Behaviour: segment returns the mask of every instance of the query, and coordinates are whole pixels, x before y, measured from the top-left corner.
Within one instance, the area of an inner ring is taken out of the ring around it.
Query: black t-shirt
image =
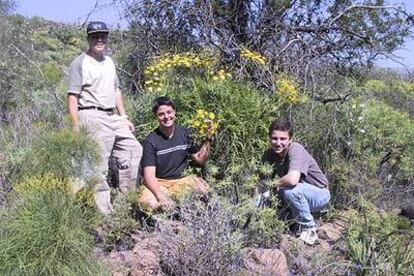
[[[145,139],[143,143],[143,155],[141,163],[142,167],[152,166],[156,166],[156,177],[163,179],[174,179],[181,178],[183,172],[188,166],[188,162],[189,154],[197,153],[198,149],[194,144],[189,129],[179,125],[175,125],[174,135],[170,138],[166,137],[158,128],[151,132]]]

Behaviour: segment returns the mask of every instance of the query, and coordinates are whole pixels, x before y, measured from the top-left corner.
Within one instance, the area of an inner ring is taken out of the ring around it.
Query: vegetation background
[[[118,66],[129,115],[138,127],[137,137],[140,141],[156,126],[149,108],[153,99],[160,95],[170,95],[177,102],[179,123],[197,128],[199,139],[203,139],[202,121],[197,125],[197,116],[212,116],[218,129],[208,166],[194,172],[204,176],[214,190],[209,203],[200,204],[190,198],[181,200],[179,213],[157,218],[162,227],[173,216],[179,216],[187,230],[179,235],[165,228],[149,230],[136,204],[136,193],[121,199],[114,194],[116,212],[107,219],[95,214],[90,191],[94,184],[95,144],[83,133],[77,136],[71,133],[66,108],[67,68],[71,60],[87,48],[83,26],[60,24],[35,17],[30,19],[11,13],[16,2],[0,0],[0,219],[0,275],[95,275],[105,273],[106,269],[92,254],[93,247],[103,247],[107,252],[131,247],[131,234],[139,228],[145,231],[159,231],[162,252],[170,252],[160,256],[164,274],[199,275],[208,270],[208,274],[234,274],[244,271],[240,253],[246,247],[277,248],[286,226],[273,198],[270,206],[261,209],[253,208],[251,194],[259,175],[269,173],[269,168],[258,163],[267,143],[267,127],[274,118],[285,115],[295,123],[295,139],[304,144],[328,175],[334,200],[322,218],[326,221],[341,217],[346,210],[348,227],[327,258],[315,262],[310,274],[409,275],[414,273],[413,232],[408,220],[397,216],[399,210],[413,208],[414,178],[414,84],[411,71],[403,74],[377,68],[372,63],[379,58],[391,55],[413,32],[412,16],[401,7],[389,7],[381,0],[263,1],[255,0],[209,1],[113,1],[124,8],[128,28],[111,31],[110,51]],[[81,182],[87,184],[87,188],[75,195],[71,188]],[[300,274],[301,268],[292,269],[296,264],[293,253],[289,261],[292,273]],[[116,171],[108,179],[116,187]]]

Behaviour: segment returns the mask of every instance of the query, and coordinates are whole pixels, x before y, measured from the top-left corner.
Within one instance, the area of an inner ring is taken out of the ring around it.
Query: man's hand
[[[213,135],[212,136],[213,126],[213,121],[209,119],[206,119],[205,121],[207,125],[207,136],[210,140],[211,139]]]
[[[169,211],[173,209],[175,206],[175,204],[173,200],[169,197],[163,193],[162,194],[162,191],[160,195],[158,195],[158,199],[160,206],[161,210],[165,211]]]
[[[127,118],[126,121],[126,125],[130,130],[132,133],[135,129],[135,128],[132,122],[130,122]]]

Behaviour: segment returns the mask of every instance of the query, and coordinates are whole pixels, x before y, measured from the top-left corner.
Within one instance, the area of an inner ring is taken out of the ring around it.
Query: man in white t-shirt
[[[114,63],[110,57],[106,55],[106,48],[108,39],[109,30],[105,22],[89,22],[87,29],[87,38],[89,46],[88,50],[77,57],[70,65],[69,72],[68,107],[73,129],[76,133],[82,127],[86,128],[88,132],[98,143],[100,147],[100,159],[98,169],[100,177],[99,182],[95,187],[94,197],[98,210],[105,215],[109,214],[112,210],[110,199],[110,190],[106,178],[108,171],[108,162],[111,155],[115,156],[119,173],[119,185],[121,193],[135,188],[140,161],[142,156],[142,147],[133,134],[134,126],[128,119],[125,110]]]

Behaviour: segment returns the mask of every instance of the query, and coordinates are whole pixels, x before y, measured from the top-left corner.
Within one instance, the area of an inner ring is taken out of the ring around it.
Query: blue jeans
[[[330,191],[326,188],[320,188],[305,182],[299,182],[296,186],[292,187],[284,187],[279,189],[279,193],[288,205],[292,214],[293,218],[297,219],[297,222],[301,225],[307,227],[312,227],[316,225],[313,217],[311,213],[316,212],[320,210],[327,205],[330,199]]]

